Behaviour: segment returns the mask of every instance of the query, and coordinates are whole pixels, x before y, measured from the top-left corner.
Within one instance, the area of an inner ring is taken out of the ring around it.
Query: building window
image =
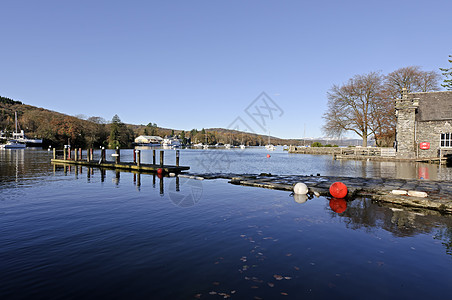
[[[443,147],[452,147],[452,133],[441,133],[441,137],[440,146]]]

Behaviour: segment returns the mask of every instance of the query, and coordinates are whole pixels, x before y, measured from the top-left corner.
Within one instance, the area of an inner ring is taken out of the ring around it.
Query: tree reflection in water
[[[328,205],[327,209],[332,218],[340,218],[347,228],[355,230],[359,229],[363,229],[367,232],[371,232],[375,229],[383,229],[391,233],[397,237],[411,237],[420,234],[433,234],[434,239],[440,240],[446,249],[446,253],[452,256],[452,216],[432,210],[418,209],[393,205],[370,200],[366,198],[362,198],[347,202],[347,209],[342,213],[335,213]]]

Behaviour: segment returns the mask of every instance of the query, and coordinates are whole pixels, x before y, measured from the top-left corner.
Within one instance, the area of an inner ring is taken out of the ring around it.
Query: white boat
[[[270,143],[270,133],[269,131],[268,140],[268,144],[266,145],[265,146],[266,149],[270,151],[274,151],[275,150],[275,146]]]
[[[204,144],[203,147],[203,149],[208,149],[209,147],[209,145],[208,144]]]
[[[246,148],[246,146],[242,144],[240,145],[240,149],[242,149],[242,150]]]
[[[15,140],[10,140],[5,144],[0,145],[0,148],[3,149],[25,149],[27,144],[19,142]]]
[[[266,149],[270,151],[274,151],[275,150],[275,146],[271,144],[267,144],[265,147]]]
[[[226,144],[223,146],[227,149],[230,149],[231,148],[231,144]]]
[[[15,130],[12,134],[12,139],[8,140],[7,144],[1,146],[6,149],[22,149],[27,147],[25,146],[41,146],[42,144],[42,139],[30,139],[26,137],[23,130],[18,131],[19,124],[18,123],[17,116],[17,112],[15,112]]]
[[[181,141],[179,139],[173,138],[165,138],[162,143],[163,148],[166,149],[172,149],[177,148],[181,146]]]
[[[42,144],[42,139],[32,139],[25,137],[24,132],[22,129],[20,133],[13,133],[13,140],[14,138],[17,142],[25,144],[29,146],[41,146]]]

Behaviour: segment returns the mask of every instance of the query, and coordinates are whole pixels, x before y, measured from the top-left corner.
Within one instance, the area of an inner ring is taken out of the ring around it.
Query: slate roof
[[[409,98],[419,98],[419,106],[416,113],[416,121],[433,121],[452,120],[452,91],[443,91],[439,92],[431,92],[413,93],[409,94]]]

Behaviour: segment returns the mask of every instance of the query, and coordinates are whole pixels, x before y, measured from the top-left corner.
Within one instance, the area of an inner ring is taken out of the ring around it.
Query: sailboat
[[[242,150],[246,148],[246,147],[243,143],[243,133],[242,131],[241,140],[240,149],[242,149]]]
[[[270,151],[274,151],[275,150],[275,146],[270,143],[270,134],[269,132],[268,139],[268,144],[266,145],[265,146],[266,149]]]
[[[13,134],[13,139],[8,140],[8,141],[6,144],[0,145],[0,148],[3,149],[24,149],[26,148],[26,144],[20,140],[20,133],[18,133],[18,128],[17,130],[18,125],[17,120],[17,112],[15,112],[15,131]]]

